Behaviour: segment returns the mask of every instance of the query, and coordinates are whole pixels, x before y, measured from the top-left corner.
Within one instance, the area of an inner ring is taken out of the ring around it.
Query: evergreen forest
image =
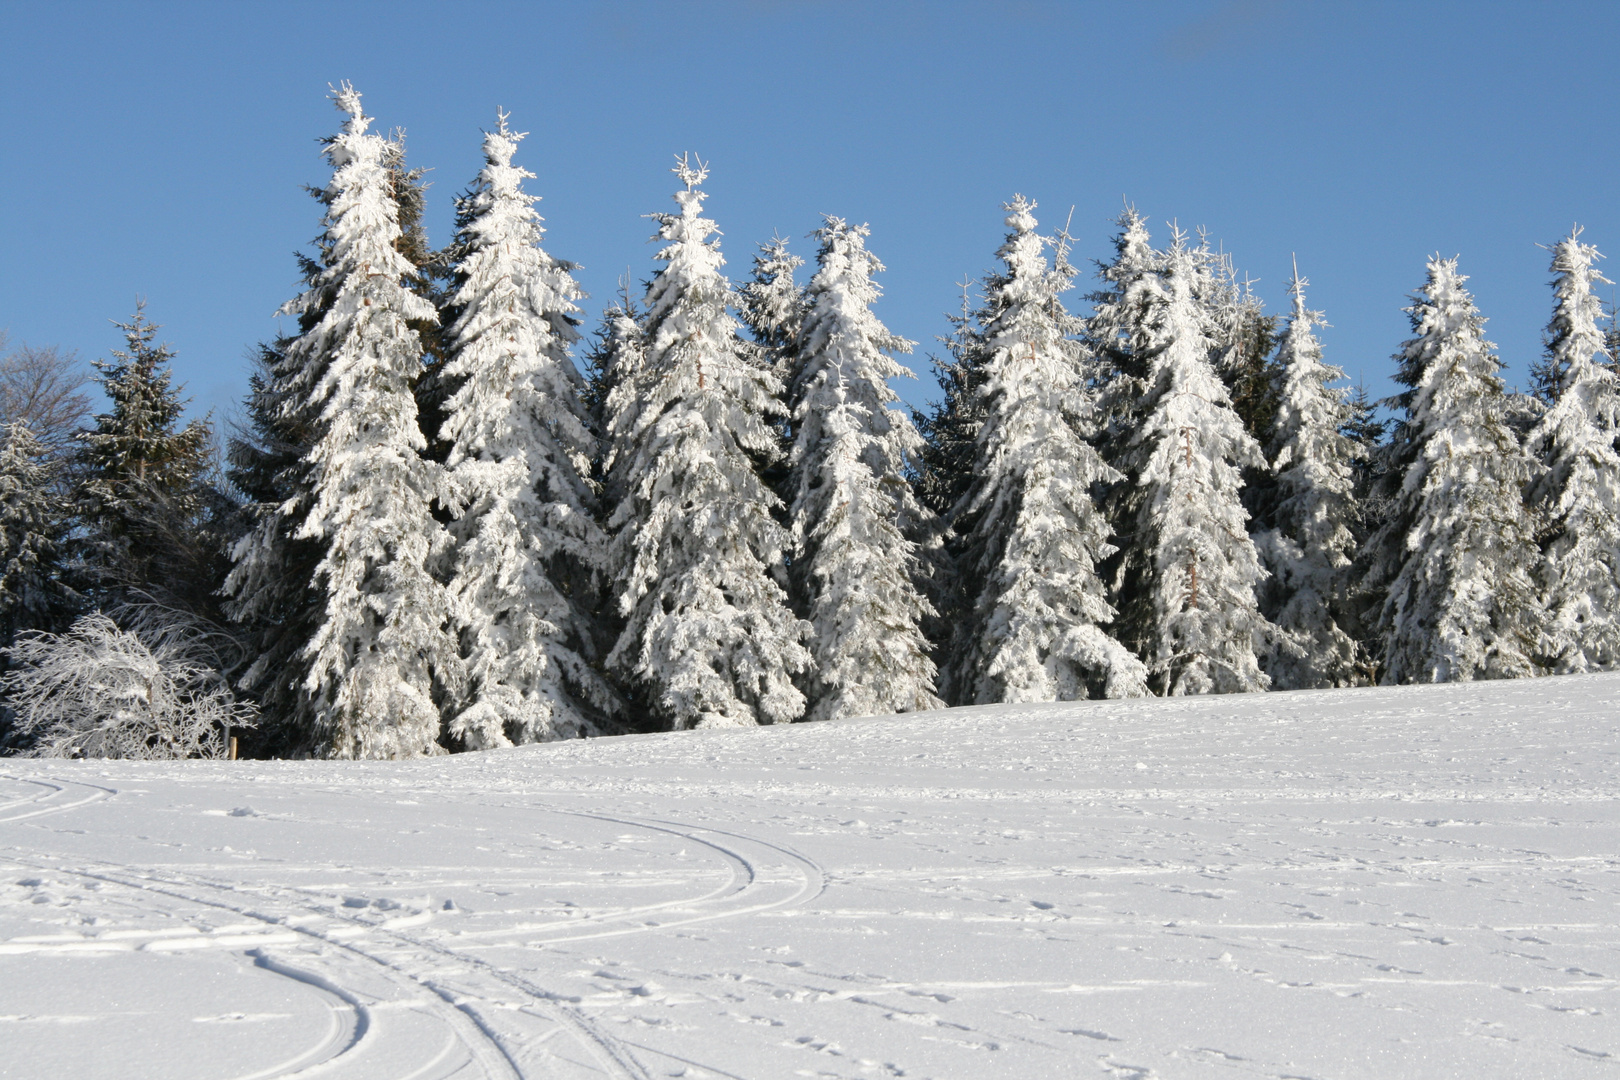
[[[915,348],[874,315],[883,270],[867,225],[828,215],[798,254],[779,236],[760,244],[739,281],[728,276],[697,157],[676,160],[672,205],[653,215],[655,264],[586,327],[573,263],[551,254],[508,115],[483,136],[483,168],[455,200],[455,232],[437,249],[423,232],[425,178],[346,84],[333,92],[342,127],[326,140],[318,240],[300,260],[301,292],[282,307],[289,333],[258,345],[241,423],[193,419],[144,304],[118,326],[125,342],[87,376],[107,403],[96,413],[73,356],[0,342],[0,752],[48,756],[400,758],[603,735],[890,715],[945,706],[1503,679],[1608,670],[1620,662],[1620,333],[1600,299],[1599,253],[1577,229],[1549,246],[1549,319],[1529,392],[1510,391],[1458,259],[1435,255],[1412,279],[1409,339],[1392,343],[1396,395],[1375,401],[1324,354],[1306,280],[1296,267],[1279,317],[1212,240],[1124,211],[1104,261],[1077,268],[1067,227],[1043,230],[1035,202],[1015,194],[1000,210],[1006,238],[940,339],[934,404],[907,410],[891,386]]]

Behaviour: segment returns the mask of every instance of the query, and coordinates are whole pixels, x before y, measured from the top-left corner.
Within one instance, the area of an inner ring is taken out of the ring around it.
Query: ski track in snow
[[[407,763],[160,763],[9,761],[0,764],[0,1077],[441,1080],[445,1078],[855,1078],[1620,1076],[1620,674],[1491,684],[1134,702],[995,707],[787,728],[624,737]]]

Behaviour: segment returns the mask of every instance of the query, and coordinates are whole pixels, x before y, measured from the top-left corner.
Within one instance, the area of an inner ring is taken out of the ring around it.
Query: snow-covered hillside
[[[581,741],[405,763],[0,763],[0,1077],[15,1078],[556,1078],[1051,1078],[1084,1077],[1539,1078],[1617,1076],[1620,1057],[1620,674],[1449,686],[965,709],[876,720]]]

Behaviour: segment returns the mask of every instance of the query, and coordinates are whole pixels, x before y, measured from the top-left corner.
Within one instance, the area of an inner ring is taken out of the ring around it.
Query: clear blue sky
[[[1220,0],[1127,4],[838,2],[588,3],[4,3],[0,10],[0,325],[18,339],[104,356],[140,294],[180,355],[175,368],[199,407],[226,414],[245,390],[244,349],[275,332],[274,310],[297,290],[293,252],[316,234],[319,208],[300,189],[327,179],[316,140],[337,125],[326,84],[351,79],[381,126],[406,128],[411,163],[432,168],[428,229],[435,244],[449,237],[452,198],[478,171],[480,135],[502,105],[530,135],[518,159],[536,173],[552,254],[580,262],[591,324],[627,267],[638,281],[652,271],[647,213],[672,206],[671,154],[690,149],[711,163],[710,200],[734,279],[745,276],[754,245],[779,230],[812,257],[806,235],[826,212],[872,224],[871,247],[888,266],[878,313],[894,331],[920,341],[913,402],[933,395],[925,358],[964,277],[989,268],[1003,230],[999,204],[1019,191],[1039,201],[1043,225],[1060,225],[1073,205],[1078,259],[1102,258],[1123,197],[1135,202],[1163,238],[1166,219],[1208,228],[1280,311],[1292,252],[1328,319],[1327,356],[1382,391],[1407,324],[1400,310],[1431,252],[1458,254],[1515,382],[1538,353],[1549,304],[1546,244],[1579,220],[1598,247],[1620,253],[1620,147],[1614,131],[1620,3],[1309,3]]]

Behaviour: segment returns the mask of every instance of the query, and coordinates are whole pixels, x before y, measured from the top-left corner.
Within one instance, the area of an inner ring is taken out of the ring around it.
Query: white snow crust
[[[580,740],[409,762],[0,762],[0,1077],[169,1080],[489,1078],[1054,1078],[1081,1077],[1539,1078],[1613,1076],[1620,1060],[1620,673],[1453,685],[969,708],[828,723]]]

